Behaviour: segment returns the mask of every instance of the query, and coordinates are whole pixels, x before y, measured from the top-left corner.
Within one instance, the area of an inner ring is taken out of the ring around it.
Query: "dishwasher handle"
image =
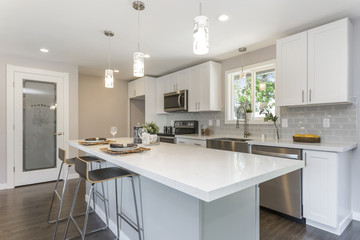
[[[268,156],[284,158],[299,160],[299,155],[295,154],[291,154],[277,153],[264,151],[256,150],[252,150],[252,153],[255,154]]]

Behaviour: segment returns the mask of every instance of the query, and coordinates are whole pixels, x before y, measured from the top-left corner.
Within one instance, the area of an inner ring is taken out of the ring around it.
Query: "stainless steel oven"
[[[182,90],[180,91],[179,91],[167,93],[164,94],[164,111],[167,112],[177,112],[181,111],[184,112],[188,111],[188,90]]]

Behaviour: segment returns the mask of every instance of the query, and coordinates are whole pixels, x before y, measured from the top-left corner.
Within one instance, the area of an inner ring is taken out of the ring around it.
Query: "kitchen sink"
[[[206,147],[209,148],[222,150],[233,151],[238,152],[249,153],[249,149],[247,141],[249,141],[252,139],[238,138],[215,138],[211,139],[207,139],[206,143]]]

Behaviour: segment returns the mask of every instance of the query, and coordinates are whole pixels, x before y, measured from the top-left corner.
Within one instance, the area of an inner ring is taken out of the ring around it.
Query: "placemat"
[[[99,149],[107,153],[115,155],[125,155],[127,154],[138,153],[151,150],[150,148],[140,147],[138,148],[133,150],[121,151],[114,151],[110,150],[107,148],[101,148]]]
[[[97,142],[91,142],[79,141],[79,143],[86,146],[97,145],[103,145],[116,142],[117,141],[111,140],[105,140],[107,141]]]

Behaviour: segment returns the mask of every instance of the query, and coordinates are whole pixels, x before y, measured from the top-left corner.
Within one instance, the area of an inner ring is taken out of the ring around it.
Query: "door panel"
[[[62,77],[48,76],[39,74],[15,72],[15,100],[15,182],[15,186],[24,185],[56,180],[61,163],[58,159],[57,154],[58,147],[64,148],[64,107],[63,98],[64,90]]]

